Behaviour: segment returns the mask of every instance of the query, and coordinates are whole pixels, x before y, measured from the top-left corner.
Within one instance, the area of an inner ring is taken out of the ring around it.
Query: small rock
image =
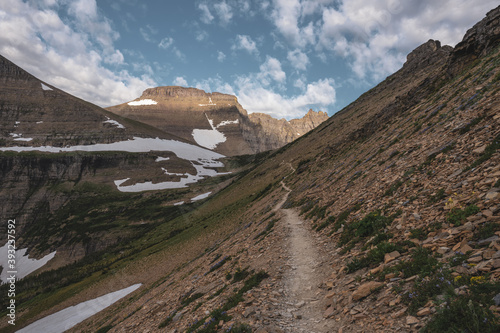
[[[419,323],[419,320],[415,317],[411,316],[407,316],[406,319],[406,324],[409,325],[414,325]]]
[[[387,263],[392,261],[399,257],[401,255],[398,251],[394,251],[390,253],[386,253],[384,257],[384,263],[387,264]]]
[[[488,245],[492,242],[498,240],[500,237],[496,235],[493,236],[486,239],[480,240],[479,240],[477,244],[480,246],[487,245]]]
[[[391,314],[391,316],[393,319],[401,317],[406,311],[407,309],[407,307],[406,307],[402,308],[402,309]]]
[[[383,283],[374,281],[370,281],[370,282],[365,283],[358,288],[352,295],[352,299],[355,301],[359,300],[371,294],[372,291],[384,285]]]
[[[298,302],[300,303],[295,304],[295,307],[300,308],[305,305],[305,302],[303,301]]]
[[[431,314],[431,309],[427,307],[422,309],[417,312],[417,316],[426,316],[430,314]]]
[[[498,198],[499,194],[497,191],[491,191],[487,193],[484,198],[486,200],[496,200]]]
[[[493,299],[494,302],[496,306],[500,306],[500,293],[496,295]]]
[[[482,146],[481,146],[477,148],[472,151],[474,154],[479,155],[483,154],[487,146],[488,145],[484,145]]]
[[[324,313],[323,316],[325,319],[329,318],[334,315],[335,310],[333,306],[331,306],[327,308]]]
[[[450,248],[446,247],[438,247],[440,248],[436,251],[440,254],[444,254],[450,251]]]

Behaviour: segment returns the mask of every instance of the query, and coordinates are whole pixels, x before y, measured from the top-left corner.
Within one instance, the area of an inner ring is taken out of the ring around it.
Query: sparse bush
[[[452,225],[458,226],[462,224],[462,223],[466,218],[479,212],[480,210],[477,206],[472,204],[468,206],[464,209],[463,210],[459,208],[452,208],[448,214],[447,216],[447,220],[448,222],[454,224]]]

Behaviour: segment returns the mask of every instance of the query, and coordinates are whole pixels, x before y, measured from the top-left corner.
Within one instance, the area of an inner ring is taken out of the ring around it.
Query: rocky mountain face
[[[315,127],[328,118],[327,113],[310,111],[304,118],[288,121],[284,119],[278,120],[264,114],[248,114],[238,102],[236,97],[231,95],[218,93],[207,93],[199,89],[174,86],[152,88],[145,90],[140,98],[130,102],[107,108],[111,112],[155,126],[162,130],[221,153],[228,156],[251,154],[279,148],[304,134]]]
[[[315,128],[328,119],[328,115],[324,112],[315,112],[311,108],[304,117],[300,119],[293,119],[289,121],[285,119],[276,119],[266,114],[260,113],[253,113],[249,115],[250,121],[256,125],[258,130],[257,131],[263,142],[261,150],[266,150],[265,148],[270,147],[273,149],[277,149],[291,142]]]

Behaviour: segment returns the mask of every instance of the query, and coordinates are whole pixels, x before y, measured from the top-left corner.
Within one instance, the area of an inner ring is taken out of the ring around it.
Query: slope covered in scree
[[[151,331],[212,332],[253,330],[263,332],[353,332],[366,331],[395,332],[424,330],[432,332],[467,329],[472,332],[498,332],[500,256],[499,227],[499,140],[500,58],[498,40],[499,7],[468,32],[463,42],[453,49],[431,40],[410,54],[403,68],[307,135],[277,151],[249,158],[253,164],[227,187],[197,207],[129,244],[123,251],[96,258],[92,265],[81,263],[79,267],[101,272],[91,277],[76,276],[81,293],[74,297],[54,295],[45,298],[62,308],[138,282],[144,285],[131,296],[75,327],[73,331],[91,331],[130,332],[145,328]],[[57,310],[37,308],[23,318],[23,325]],[[296,242],[308,244],[308,263]],[[54,280],[44,276],[47,286],[59,288]]]

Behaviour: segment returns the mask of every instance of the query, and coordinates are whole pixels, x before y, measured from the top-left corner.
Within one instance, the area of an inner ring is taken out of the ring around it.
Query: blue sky
[[[302,116],[311,108],[333,114],[402,66],[408,53],[416,47],[431,38],[453,46],[460,41],[467,30],[498,4],[497,0],[217,0],[148,1],[132,0],[97,1],[93,0],[0,0],[0,53],[41,79],[70,93],[102,106],[120,104],[139,97],[144,89],[155,86],[174,85],[197,87],[208,92],[215,91],[234,94],[249,112],[265,112],[277,117],[293,118]]]

